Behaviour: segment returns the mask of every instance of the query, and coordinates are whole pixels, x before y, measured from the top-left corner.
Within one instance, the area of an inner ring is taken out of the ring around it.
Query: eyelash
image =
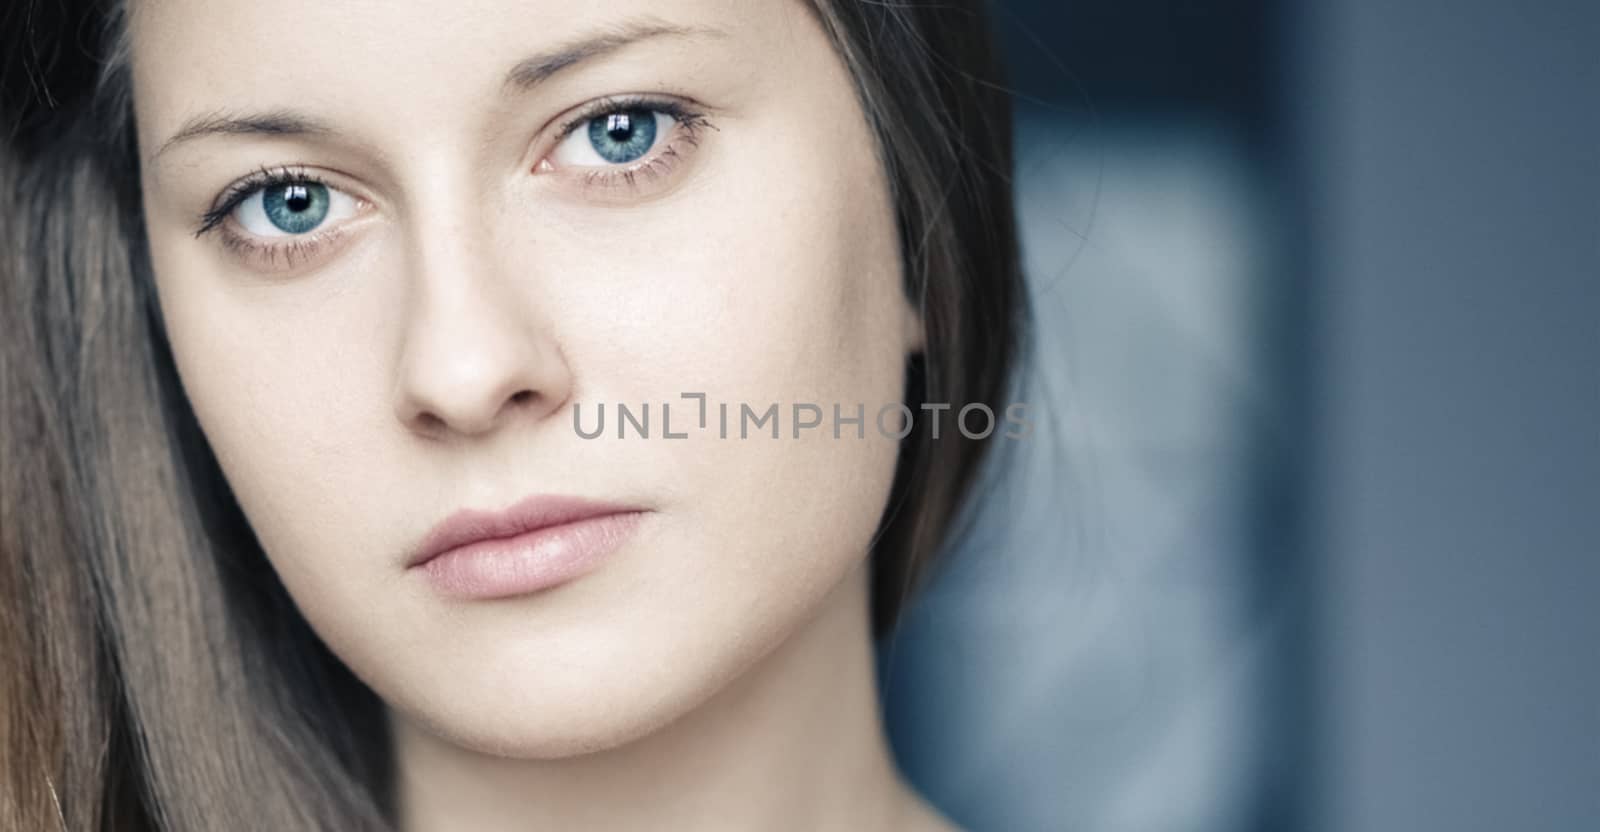
[[[583,175],[584,187],[606,189],[623,188],[632,190],[638,187],[640,176],[652,181],[668,174],[683,157],[686,150],[697,148],[706,129],[717,130],[704,113],[690,107],[680,100],[633,96],[602,98],[584,107],[559,127],[552,146],[558,147],[577,130],[596,119],[635,110],[644,110],[668,116],[674,120],[677,133],[647,157],[631,164],[597,167]]]
[[[704,114],[677,100],[636,96],[602,98],[587,105],[560,125],[551,146],[552,151],[579,129],[595,119],[636,110],[645,110],[673,118],[675,133],[643,159],[626,165],[598,166],[582,175],[584,190],[637,190],[642,179],[656,180],[670,173],[688,151],[698,147],[705,129],[717,130]],[[331,189],[335,186],[310,171],[294,165],[272,168],[264,167],[229,185],[200,217],[195,234],[196,238],[217,230],[224,248],[242,258],[261,261],[270,266],[292,266],[313,257],[325,244],[341,235],[343,225],[302,235],[279,238],[274,242],[264,242],[253,235],[241,234],[225,224],[242,203],[265,189],[297,184],[317,184]],[[535,168],[536,175],[547,175]]]
[[[584,189],[611,190],[615,189],[638,190],[641,177],[653,181],[672,172],[685,153],[698,147],[705,130],[718,130],[705,114],[676,99],[652,98],[645,96],[615,96],[595,101],[578,111],[558,128],[552,147],[552,152],[583,126],[595,120],[636,110],[650,110],[651,114],[666,115],[674,120],[674,134],[657,149],[652,149],[649,156],[628,165],[600,166],[581,175]]]
[[[244,201],[267,189],[296,184],[315,184],[330,188],[335,187],[311,171],[295,166],[263,167],[228,186],[201,216],[195,232],[197,238],[213,231],[218,231],[222,246],[235,255],[248,260],[259,261],[266,265],[291,267],[312,257],[326,244],[342,233],[342,228],[338,227],[285,238],[275,242],[264,242],[251,235],[238,233],[225,225],[226,221]]]

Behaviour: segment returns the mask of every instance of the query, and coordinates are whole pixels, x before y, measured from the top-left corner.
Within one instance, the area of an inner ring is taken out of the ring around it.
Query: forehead
[[[612,0],[579,3],[568,0],[339,0],[275,0],[269,4],[242,0],[133,0],[129,28],[134,90],[141,139],[169,132],[187,115],[226,108],[292,109],[375,116],[386,120],[462,118],[503,93],[508,70],[526,58],[599,36],[656,28],[720,33],[718,48],[737,63],[782,48],[802,0]],[[678,58],[703,54],[708,45],[696,38],[659,38],[648,47],[656,58],[678,49]]]

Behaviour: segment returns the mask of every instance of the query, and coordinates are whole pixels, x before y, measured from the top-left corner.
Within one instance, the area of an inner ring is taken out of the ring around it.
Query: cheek
[[[387,375],[373,334],[393,301],[363,294],[331,276],[324,282],[249,285],[204,253],[182,243],[152,237],[152,253],[166,329],[185,394],[228,482],[263,546],[287,583],[298,583],[306,562],[324,561],[328,548],[344,548],[349,535],[362,533],[383,515],[371,513],[368,495],[383,488],[394,468],[382,462],[393,445],[393,421],[383,392]]]
[[[703,519],[697,550],[712,553],[721,591],[761,612],[744,626],[788,626],[865,555],[891,488],[899,442],[878,432],[875,416],[884,405],[902,402],[906,353],[902,324],[906,310],[891,209],[870,152],[852,158],[835,146],[833,154],[795,148],[781,167],[760,159],[728,174],[724,194],[698,212],[700,234],[713,237],[680,271],[681,283],[659,294],[657,320],[626,335],[641,358],[638,383],[658,401],[678,400],[682,392],[707,393],[709,434],[676,449],[675,469],[694,473],[682,502]],[[779,438],[751,424],[751,439],[740,439],[745,404],[758,415],[778,404]],[[822,425],[794,436],[796,404],[820,408]],[[834,429],[835,406],[844,418],[864,417],[864,437],[849,423]],[[722,438],[718,403],[728,405],[727,438]],[[843,147],[871,147],[865,135]]]
[[[691,187],[667,200],[624,212],[577,209],[527,227],[519,259],[548,269],[559,295],[549,302],[564,310],[563,348],[579,373],[577,398],[587,407],[649,404],[659,425],[661,403],[671,403],[674,431],[697,421],[699,405],[684,393],[705,394],[708,426],[682,441],[639,442],[613,450],[657,473],[667,496],[703,521],[692,528],[706,530],[703,552],[774,550],[780,563],[798,564],[863,555],[891,484],[898,443],[880,434],[875,419],[882,406],[903,401],[907,316],[892,208],[865,123],[851,110],[826,119],[826,107],[782,109],[763,123],[727,123],[704,152],[714,160]],[[778,404],[780,439],[752,426],[751,439],[739,439],[742,405],[761,413]],[[795,439],[791,428],[795,403],[820,407],[823,425]],[[864,438],[849,424],[833,438],[834,405],[846,419],[864,413]],[[728,439],[720,435],[719,403],[728,406]],[[818,545],[818,529],[828,529],[829,545]]]
[[[794,138],[754,143],[761,151],[735,154],[685,203],[632,224],[632,232],[604,225],[582,244],[589,251],[607,239],[629,266],[608,278],[610,311],[632,322],[611,331],[604,358],[591,364],[617,368],[622,389],[589,391],[586,400],[674,402],[674,426],[698,416],[698,405],[680,394],[705,393],[708,426],[677,448],[673,469],[692,473],[697,493],[681,495],[693,504],[723,513],[716,528],[729,539],[801,553],[813,551],[819,527],[859,557],[879,517],[892,478],[898,442],[879,433],[875,416],[884,405],[902,402],[907,345],[904,337],[907,314],[891,205],[863,124],[858,135],[830,136],[772,127],[763,134]],[[778,404],[779,439],[770,438],[770,429],[751,427],[752,439],[740,439],[741,410],[746,404],[758,415]],[[822,411],[822,426],[793,437],[795,404],[814,405]],[[864,413],[864,438],[850,423],[833,432],[835,405],[846,419]],[[727,405],[728,438],[721,438],[719,404]]]

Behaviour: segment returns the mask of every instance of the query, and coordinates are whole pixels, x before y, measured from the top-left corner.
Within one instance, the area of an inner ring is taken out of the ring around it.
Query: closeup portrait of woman
[[[1004,435],[1029,331],[1012,212],[1010,103],[979,0],[897,3],[862,0],[464,0],[456,3],[197,0],[18,1],[4,9],[0,115],[0,440],[0,830],[947,830],[957,828],[908,784],[885,738],[873,650],[964,528]]]

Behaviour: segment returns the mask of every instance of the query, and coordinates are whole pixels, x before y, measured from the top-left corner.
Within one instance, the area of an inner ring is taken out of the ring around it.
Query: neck
[[[406,832],[548,828],[598,828],[612,830],[736,828],[774,830],[852,829],[883,830],[903,828],[922,813],[922,805],[901,780],[884,739],[879,711],[870,634],[866,564],[837,586],[816,616],[753,667],[698,708],[651,735],[617,748],[556,760],[519,760],[482,754],[449,743],[404,719],[392,718],[401,827]]]

